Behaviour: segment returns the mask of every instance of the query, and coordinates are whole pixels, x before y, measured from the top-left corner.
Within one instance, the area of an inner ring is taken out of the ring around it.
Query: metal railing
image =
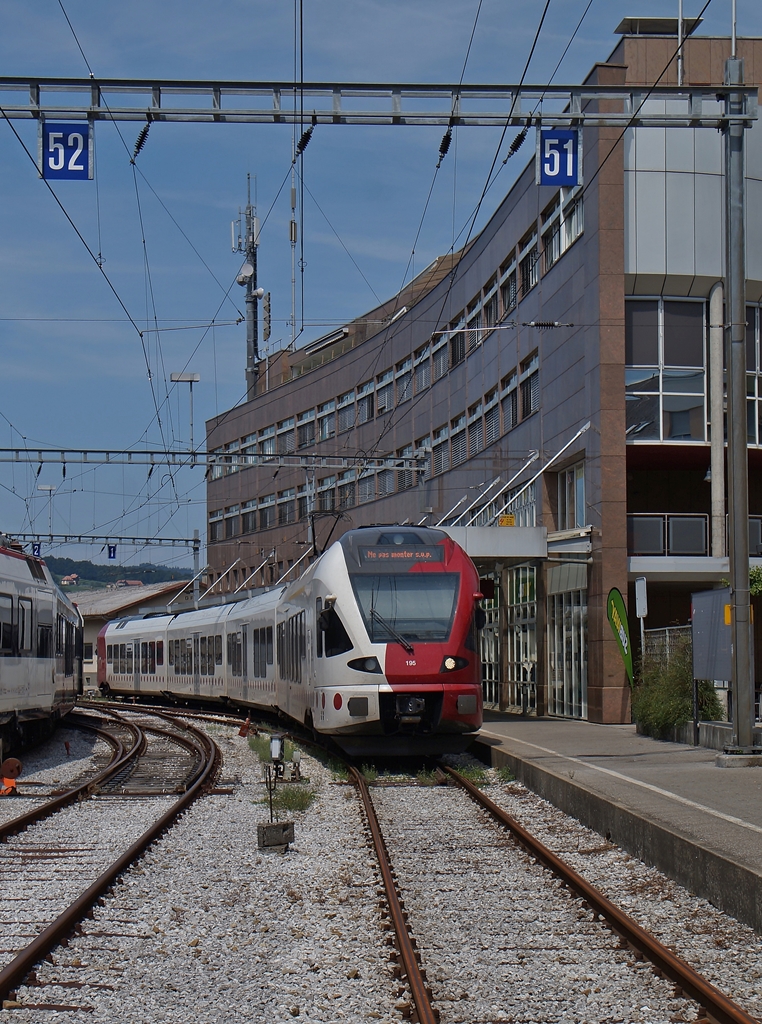
[[[703,514],[682,514],[640,513],[627,515],[627,544],[628,554],[632,556],[706,556],[708,552],[708,516]]]

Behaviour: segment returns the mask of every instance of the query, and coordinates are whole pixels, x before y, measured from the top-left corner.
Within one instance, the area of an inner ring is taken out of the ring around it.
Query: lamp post
[[[189,451],[194,452],[193,435],[193,384],[200,382],[200,376],[198,373],[183,372],[179,373],[171,373],[170,378],[171,382],[175,383],[186,382],[189,384],[190,413],[190,440]]]

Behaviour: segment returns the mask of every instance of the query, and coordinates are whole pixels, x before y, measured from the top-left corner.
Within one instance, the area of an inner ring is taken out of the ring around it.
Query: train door
[[[248,641],[249,629],[248,624],[243,623],[241,629],[241,676],[242,700],[248,700]]]
[[[192,666],[193,682],[193,692],[195,696],[200,696],[201,690],[200,663],[200,633],[194,633],[192,643],[192,656],[193,662]]]

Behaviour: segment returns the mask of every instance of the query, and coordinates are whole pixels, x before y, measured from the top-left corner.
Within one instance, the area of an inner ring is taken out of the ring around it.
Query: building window
[[[295,489],[291,488],[278,493],[278,525],[288,525],[295,522],[296,507],[295,500]]]
[[[420,393],[430,386],[431,379],[429,353],[430,349],[428,344],[418,350],[414,355],[414,382],[416,395]]]
[[[557,521],[559,530],[566,530],[585,527],[586,523],[585,482],[584,462],[581,462],[558,473],[558,512]]]
[[[225,509],[225,538],[229,539],[239,535],[239,505],[234,505]]]
[[[467,347],[469,352],[473,351],[481,341],[482,312],[479,297],[470,303],[467,310]]]
[[[317,499],[318,503],[318,509],[321,511],[332,511],[335,507],[335,476],[331,476],[319,480]]]
[[[480,401],[468,409],[468,454],[471,459],[483,449],[483,431],[482,402]]]
[[[448,369],[448,349],[447,336],[439,339],[434,348],[432,354],[432,378],[434,382],[446,374]]]
[[[221,509],[210,512],[209,517],[209,538],[210,542],[214,542],[222,540],[224,535],[224,528],[223,511]]]
[[[414,471],[410,469],[401,469],[397,471],[397,490],[401,491],[412,487],[414,483]],[[397,457],[408,459],[413,457],[413,448],[412,444],[397,450]]]
[[[315,413],[313,409],[308,412],[300,414],[297,418],[297,441],[299,449],[314,445],[316,434]]]
[[[560,257],[562,250],[561,233],[561,208],[560,193],[542,215],[543,229],[542,240],[545,271],[546,273]]]
[[[261,531],[275,526],[275,495],[271,494],[260,498],[259,505],[259,527]]]
[[[647,299],[625,301],[625,350],[626,430],[628,440],[671,440],[702,441],[706,440],[706,377],[704,369],[705,329],[705,302]]]
[[[318,425],[317,436],[319,441],[324,441],[329,439],[334,436],[336,431],[335,418],[335,402],[332,400],[323,404],[318,407]]]
[[[515,427],[518,422],[518,379],[517,374],[515,371],[503,378],[501,386],[501,404],[503,416],[503,431],[506,433]]]
[[[521,287],[521,296],[523,299],[538,282],[538,266],[539,256],[536,233],[533,229],[520,243],[519,262],[519,271]]]
[[[525,419],[539,409],[539,401],[540,397],[539,382],[538,357],[536,353],[531,357],[521,363],[521,372],[519,380],[521,397],[521,418]]]
[[[281,455],[288,455],[293,453],[295,449],[294,421],[292,417],[278,423],[277,436],[277,452]]]
[[[354,424],[355,418],[354,396],[354,391],[350,391],[339,397],[338,402],[338,429],[339,433],[343,432],[351,428]]]
[[[259,434],[259,453],[263,456],[267,456],[276,454],[275,428],[274,425],[263,429]]]
[[[485,289],[485,296],[482,308],[482,313],[483,329],[490,330],[497,324],[499,317],[499,310],[498,293],[496,280],[494,277],[492,281]]]
[[[378,473],[376,479],[378,496],[384,496],[394,492],[394,470],[387,469]]]
[[[409,358],[397,364],[396,370],[397,405],[412,398],[412,359]]]
[[[485,444],[488,446],[495,442],[500,436],[500,419],[499,421],[500,410],[498,402],[498,389],[494,388],[485,395],[484,403],[485,407]]]
[[[256,500],[251,500],[242,504],[241,525],[242,534],[256,532]]]
[[[391,410],[394,404],[394,384],[392,371],[390,370],[377,378],[376,389],[376,411],[377,415]]]
[[[224,454],[223,458],[225,475],[227,475],[238,472],[240,467],[238,462],[239,446],[239,441],[234,441],[224,446]]]
[[[375,474],[371,472],[361,477],[358,482],[358,502],[361,504],[375,499],[376,495],[376,489]]]
[[[367,422],[374,417],[374,382],[370,381],[358,388],[356,409],[357,415],[357,423],[362,424]]]
[[[338,508],[343,509],[350,508],[355,506],[355,490],[354,471],[351,470],[339,475],[338,480]]]
[[[449,435],[448,427],[446,424],[433,432],[432,457],[432,475],[436,475],[449,469],[450,464],[449,457]]]
[[[465,461],[468,457],[466,431],[466,420],[465,413],[459,417],[451,421],[451,464],[453,467],[458,465]]]
[[[515,262],[512,262],[508,268],[502,272],[500,287],[500,291],[503,313],[506,314],[514,309],[517,303],[517,276]]]
[[[466,333],[462,330],[458,330],[450,335],[450,366],[453,367],[464,361],[466,353]]]

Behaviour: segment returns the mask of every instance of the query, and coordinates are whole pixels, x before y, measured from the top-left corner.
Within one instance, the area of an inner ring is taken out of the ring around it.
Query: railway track
[[[405,1015],[426,1024],[489,1024],[499,1021],[543,1020],[714,1021],[723,1024],[754,1024],[756,1020],[632,920],[473,785],[452,769],[443,767],[442,778],[451,786],[375,788],[373,798],[361,773],[351,769],[380,865],[390,922],[394,930],[400,983],[397,1007]]]
[[[6,1000],[54,946],[65,943],[94,905],[214,778],[218,765],[218,748],[204,732],[167,718],[140,712],[133,721],[111,715],[81,726],[98,729],[115,753],[107,767],[94,766],[87,779],[3,825],[3,887],[0,891],[0,918],[5,924],[0,951],[0,999]],[[132,739],[128,750],[123,740],[128,736]]]

